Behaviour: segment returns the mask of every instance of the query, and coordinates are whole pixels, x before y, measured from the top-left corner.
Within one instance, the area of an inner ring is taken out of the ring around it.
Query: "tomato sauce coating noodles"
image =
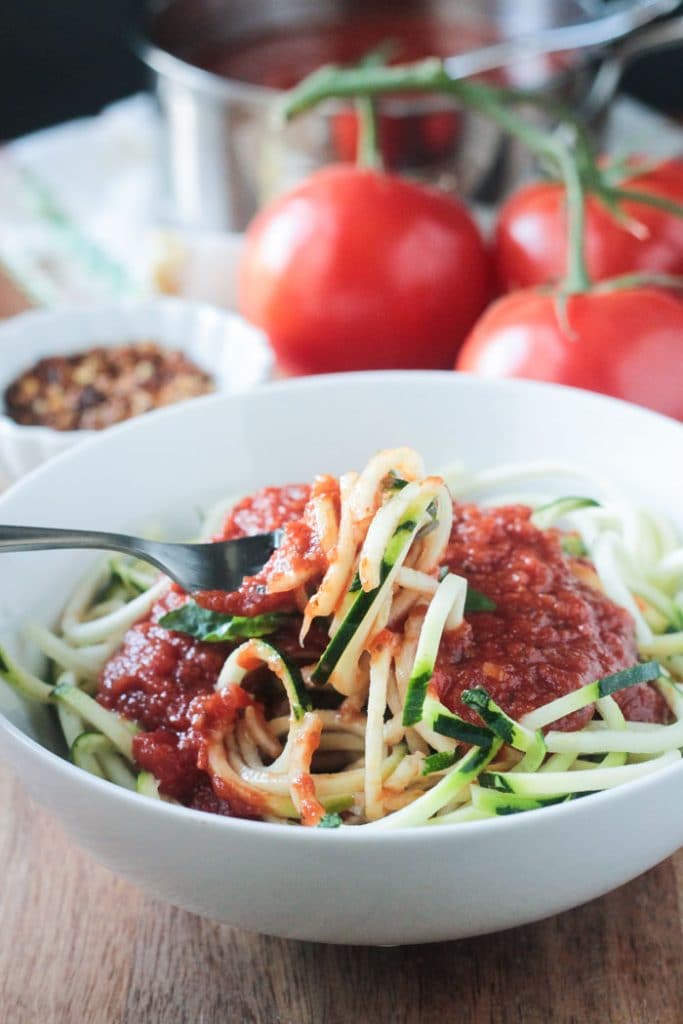
[[[312,483],[264,488],[234,503],[213,539],[233,539],[281,529],[283,538],[266,565],[234,592],[185,593],[141,563],[118,558],[81,585],[64,612],[59,637],[36,625],[30,636],[56,663],[59,677],[54,688],[22,669],[0,650],[0,675],[27,696],[54,701],[73,760],[82,767],[153,797],[211,813],[322,827],[354,825],[375,829],[458,822],[528,811],[618,785],[673,763],[683,745],[683,605],[683,552],[671,528],[622,500],[572,497],[539,504],[532,494],[496,505],[496,480],[510,478],[511,470],[485,471],[466,486],[426,473],[421,457],[409,448],[378,452],[361,472],[318,476]],[[515,467],[521,485],[538,475],[536,468]]]

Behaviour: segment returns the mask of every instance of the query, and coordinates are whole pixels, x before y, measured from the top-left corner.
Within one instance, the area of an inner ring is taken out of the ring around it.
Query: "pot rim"
[[[225,76],[203,68],[176,54],[157,43],[152,38],[155,19],[161,8],[156,4],[148,3],[144,12],[144,23],[133,26],[128,32],[131,48],[141,61],[160,78],[168,80],[219,101],[235,99],[262,104],[272,103],[274,98],[282,94],[281,90]],[[572,56],[571,62],[539,83],[538,88],[554,87],[583,70],[595,57],[604,51],[605,46],[564,51]],[[421,97],[420,105],[437,100],[441,97]],[[411,112],[415,111],[416,104],[414,96],[410,101]],[[501,63],[500,67],[511,66],[509,62]],[[340,101],[327,101],[332,104]]]

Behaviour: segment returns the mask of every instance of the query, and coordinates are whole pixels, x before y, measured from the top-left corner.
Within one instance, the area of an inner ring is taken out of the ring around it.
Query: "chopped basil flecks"
[[[336,813],[325,813],[321,818],[317,826],[319,828],[339,828],[342,824],[342,820],[339,814],[335,812]]]
[[[481,592],[470,586],[468,587],[464,609],[465,613],[487,611],[493,611],[497,608],[495,602]]]

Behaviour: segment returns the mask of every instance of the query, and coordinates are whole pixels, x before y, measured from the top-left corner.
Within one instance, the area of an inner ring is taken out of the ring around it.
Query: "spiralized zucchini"
[[[258,807],[266,821],[298,821],[327,828],[353,824],[372,830],[465,822],[541,809],[663,770],[680,760],[683,743],[683,568],[683,545],[672,527],[654,514],[635,507],[612,486],[571,467],[544,462],[494,468],[468,476],[461,470],[426,477],[422,459],[408,448],[379,452],[361,473],[348,473],[340,479],[340,509],[324,494],[312,510],[328,565],[316,589],[303,595],[301,642],[314,618],[328,623],[329,641],[317,664],[294,666],[268,637],[250,638],[229,655],[215,687],[220,692],[242,693],[233,719],[210,735],[205,752],[206,770],[215,785]],[[466,721],[440,702],[431,682],[444,631],[457,628],[469,610],[492,610],[492,601],[468,587],[465,578],[440,571],[451,530],[453,497],[494,505],[504,498],[533,506],[533,522],[541,529],[561,529],[565,551],[590,558],[605,594],[632,614],[641,662],[557,699],[515,721],[480,686],[462,695],[479,722]],[[56,686],[24,669],[0,647],[0,677],[26,699],[54,703],[72,760],[83,769],[154,799],[162,798],[155,776],[136,768],[132,751],[137,725],[102,707],[94,697],[100,672],[127,632],[165,592],[168,583],[140,564],[117,557],[79,584],[56,631],[30,624],[26,635],[59,672]],[[627,723],[612,695],[618,690],[646,680],[657,687],[671,709],[671,724]],[[291,713],[267,719],[249,693],[250,675],[256,665],[264,666],[281,682]],[[585,728],[572,732],[553,730],[556,721],[591,705],[595,715]],[[547,498],[547,480],[567,479],[567,497]],[[318,701],[317,694],[339,694],[336,708]]]

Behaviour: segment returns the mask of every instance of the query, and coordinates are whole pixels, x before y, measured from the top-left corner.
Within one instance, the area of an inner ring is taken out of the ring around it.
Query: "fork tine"
[[[232,542],[225,542],[222,548],[225,558],[225,565],[229,576],[239,576],[240,582],[246,576],[253,575],[264,566],[280,542],[282,531],[275,531],[268,534],[263,534],[252,537],[240,539],[239,544]]]
[[[217,589],[229,591],[238,589],[245,576],[255,575],[265,564],[281,541],[282,531],[273,532],[234,540],[206,544],[184,545],[181,553],[179,545],[171,552],[175,570],[174,578],[188,591],[209,590]]]

